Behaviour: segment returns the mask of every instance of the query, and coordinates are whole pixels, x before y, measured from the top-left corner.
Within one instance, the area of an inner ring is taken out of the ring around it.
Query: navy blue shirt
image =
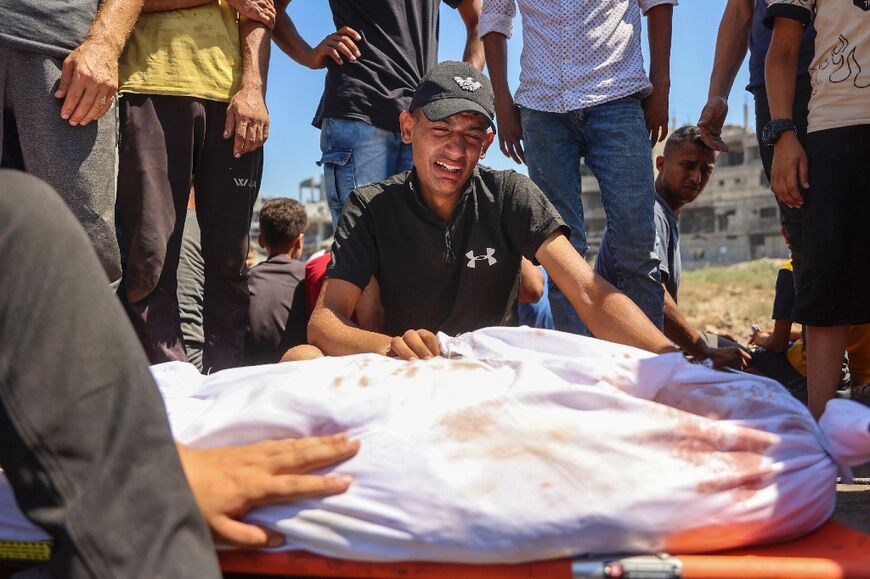
[[[772,34],[771,30],[764,25],[764,18],[767,6],[765,0],[755,0],[755,7],[749,41],[749,49],[750,53],[749,68],[750,79],[746,90],[752,91],[756,88],[764,86],[765,82],[764,73],[766,56],[770,45]],[[798,75],[807,74],[814,55],[815,30],[811,23],[805,29],[800,48],[798,60]]]

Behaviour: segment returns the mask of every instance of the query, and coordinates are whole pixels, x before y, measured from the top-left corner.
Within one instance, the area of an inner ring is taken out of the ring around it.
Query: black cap
[[[476,112],[485,116],[491,127],[495,127],[493,122],[494,114],[494,99],[492,87],[488,78],[469,63],[453,61],[445,61],[438,64],[425,74],[416,87],[409,109],[412,112],[418,108],[422,108],[424,114],[430,121],[438,121],[461,112]]]

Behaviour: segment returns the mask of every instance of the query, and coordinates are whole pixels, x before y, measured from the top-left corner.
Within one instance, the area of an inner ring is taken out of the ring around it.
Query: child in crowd
[[[248,284],[250,295],[249,322],[245,347],[245,365],[279,362],[290,348],[306,343],[306,331],[308,316],[304,287],[305,263],[299,260],[303,252],[304,233],[309,222],[303,204],[285,197],[267,200],[260,212],[260,234],[257,243],[267,251],[268,259],[250,270]]]
[[[797,398],[803,402],[807,403],[807,367],[805,346],[801,331],[794,329],[791,312],[795,301],[795,290],[792,262],[790,258],[782,264],[778,273],[772,316],[774,326],[772,331],[761,331],[756,326],[749,340],[750,344],[758,346],[753,355],[749,371],[769,377],[781,383]],[[847,358],[843,363],[838,391],[839,396],[850,396],[856,401],[870,402],[870,324],[849,327],[847,346]]]

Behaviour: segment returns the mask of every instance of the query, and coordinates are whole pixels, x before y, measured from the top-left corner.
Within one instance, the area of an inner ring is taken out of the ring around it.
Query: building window
[[[760,218],[765,219],[773,218],[777,217],[778,213],[778,208],[774,207],[765,207],[760,209]]]
[[[716,216],[717,220],[717,231],[727,231],[729,225],[730,217],[736,215],[736,210],[730,210]]]

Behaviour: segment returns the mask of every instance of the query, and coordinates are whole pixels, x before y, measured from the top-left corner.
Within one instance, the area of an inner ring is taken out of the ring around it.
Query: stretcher
[[[708,554],[676,555],[665,554],[623,557],[560,559],[508,565],[480,565],[414,562],[377,563],[333,559],[301,551],[271,552],[221,549],[218,553],[222,571],[230,578],[237,573],[245,576],[368,579],[582,579],[590,578],[719,579],[870,579],[870,535],[831,520],[815,531],[801,538],[777,544],[736,549]],[[50,554],[50,544],[45,542],[16,542],[0,540],[0,579],[33,564],[47,561]]]
[[[219,556],[223,572],[280,577],[313,577],[383,579],[519,579],[642,578],[727,579],[746,578],[769,579],[849,579],[870,578],[870,536],[835,521],[829,521],[817,530],[801,538],[778,544],[737,549],[702,555],[655,555],[636,557],[624,557],[562,559],[510,565],[474,565],[414,562],[384,563],[360,562],[326,558],[304,552],[220,551]]]

